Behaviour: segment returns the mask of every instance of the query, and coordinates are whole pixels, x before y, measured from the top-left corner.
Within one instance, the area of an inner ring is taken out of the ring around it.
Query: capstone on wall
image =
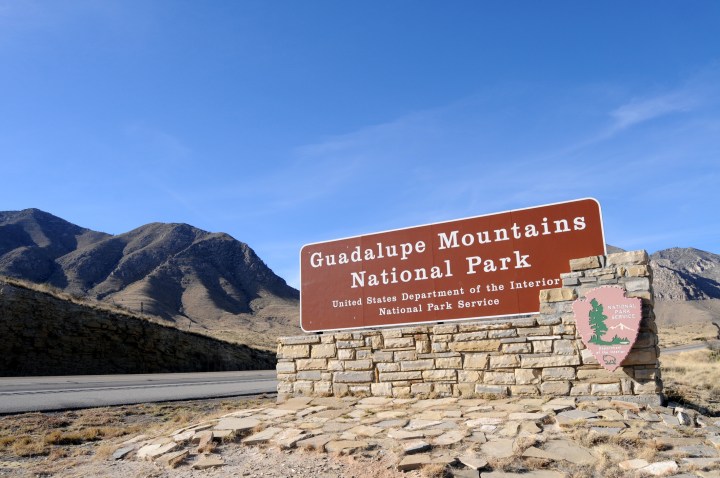
[[[563,288],[539,291],[540,313],[532,316],[445,324],[288,337],[279,338],[277,372],[279,397],[303,395],[340,396],[351,394],[398,397],[475,396],[534,396],[619,397],[630,401],[659,402],[662,390],[658,358],[659,353],[653,305],[652,276],[647,253],[643,250],[570,260],[571,272],[561,275]],[[636,343],[620,368],[613,372],[605,370],[585,347],[576,331],[572,302],[588,290],[603,285],[620,285],[628,296],[642,299],[642,319]]]

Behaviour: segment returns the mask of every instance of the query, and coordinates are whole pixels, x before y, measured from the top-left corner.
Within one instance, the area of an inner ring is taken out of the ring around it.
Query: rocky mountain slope
[[[5,278],[0,280],[0,331],[3,358],[0,362],[0,376],[65,375],[90,374],[188,372],[236,370],[269,369],[274,368],[275,358],[273,353],[238,344],[233,344],[202,335],[184,331],[96,303],[73,300],[69,295],[55,293],[35,284]]]
[[[185,224],[152,223],[123,234],[111,235],[82,228],[35,208],[14,212],[0,212],[0,274],[50,285],[64,292],[105,302],[127,310],[160,318],[176,328],[205,334],[225,340],[271,349],[275,348],[275,336],[298,334],[299,293],[274,274],[249,246],[223,233],[210,233]]]
[[[720,299],[720,255],[691,248],[672,248],[656,252],[651,255],[651,264],[653,268],[655,293],[657,299],[677,301],[711,299]]]

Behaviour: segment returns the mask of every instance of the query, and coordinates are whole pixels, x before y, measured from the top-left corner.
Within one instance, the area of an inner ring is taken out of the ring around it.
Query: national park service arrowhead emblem
[[[572,304],[577,327],[583,342],[602,366],[608,370],[613,371],[619,368],[636,341],[642,315],[641,299],[637,298],[629,298],[625,297],[623,288],[615,286],[605,286],[588,291],[585,295],[585,299],[578,299]]]

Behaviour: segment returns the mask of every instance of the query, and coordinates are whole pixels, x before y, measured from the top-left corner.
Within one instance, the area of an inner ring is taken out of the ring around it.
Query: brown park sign
[[[387,326],[539,313],[539,290],[561,287],[560,274],[569,271],[569,260],[606,253],[600,207],[594,198],[530,208],[307,245],[301,249],[301,327],[305,332]]]

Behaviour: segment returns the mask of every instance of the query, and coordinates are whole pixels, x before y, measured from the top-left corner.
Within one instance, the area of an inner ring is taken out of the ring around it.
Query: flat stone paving
[[[217,419],[182,428],[169,435],[130,440],[120,444],[113,458],[119,460],[152,460],[161,466],[200,469],[223,467],[223,451],[234,446],[275,447],[286,450],[300,448],[329,454],[374,456],[382,453],[397,457],[395,470],[410,471],[429,466],[446,468],[446,476],[491,478],[495,477],[662,476],[720,478],[720,418],[707,417],[680,407],[643,406],[628,402],[603,400],[577,402],[569,398],[439,399],[397,399],[374,397],[319,398],[297,397],[271,407],[240,410]]]

